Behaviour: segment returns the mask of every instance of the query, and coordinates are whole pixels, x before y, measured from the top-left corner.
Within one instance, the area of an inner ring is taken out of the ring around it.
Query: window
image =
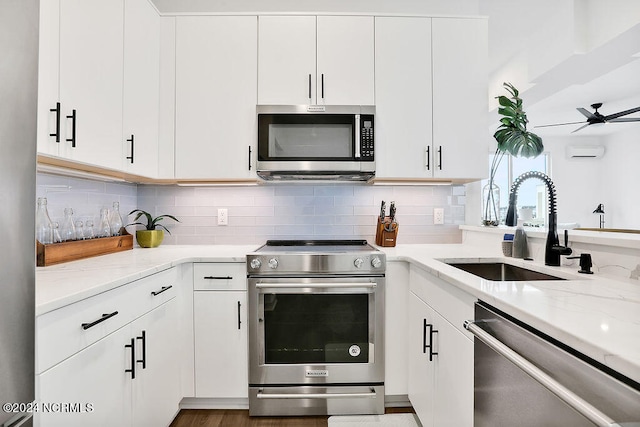
[[[535,158],[514,157],[507,154],[503,157],[493,180],[500,190],[500,204],[499,209],[500,223],[504,225],[509,202],[509,194],[513,181],[524,172],[533,171],[539,171],[549,175],[550,157],[549,153],[545,152]],[[544,227],[547,221],[548,198],[546,186],[542,181],[535,179],[528,179],[521,184],[518,191],[517,209],[519,219],[523,219],[525,224],[529,226]],[[494,158],[492,153],[489,157],[489,166]],[[488,183],[488,179],[482,181],[482,188]]]

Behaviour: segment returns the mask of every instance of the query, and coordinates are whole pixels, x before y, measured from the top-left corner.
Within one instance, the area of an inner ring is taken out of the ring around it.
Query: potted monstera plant
[[[164,231],[170,232],[164,225],[159,223],[162,219],[168,218],[180,222],[176,217],[167,214],[158,216],[154,218],[146,211],[139,209],[135,209],[128,214],[131,215],[137,212],[133,223],[127,224],[127,226],[132,225],[141,225],[145,227],[145,229],[136,231],[136,239],[139,245],[144,248],[149,248],[158,247],[162,242],[164,238]],[[143,217],[146,219],[146,223],[136,221]]]
[[[498,188],[494,181],[497,170],[505,154],[510,154],[516,157],[525,157],[529,158],[536,157],[543,152],[544,147],[541,137],[527,130],[528,119],[523,108],[523,102],[519,95],[519,91],[510,83],[504,82],[503,86],[510,96],[503,95],[496,97],[499,104],[500,125],[494,134],[494,138],[497,142],[496,150],[491,164],[489,181],[483,192],[484,207],[483,212],[483,225],[499,225],[499,193]]]

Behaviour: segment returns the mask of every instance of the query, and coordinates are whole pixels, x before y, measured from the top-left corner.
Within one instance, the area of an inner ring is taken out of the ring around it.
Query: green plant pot
[[[164,236],[164,230],[137,230],[136,233],[136,239],[140,247],[147,248],[151,248],[158,247],[162,243]]]

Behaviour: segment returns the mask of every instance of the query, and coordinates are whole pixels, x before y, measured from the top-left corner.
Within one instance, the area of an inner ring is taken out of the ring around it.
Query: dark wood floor
[[[170,426],[171,427],[283,427],[327,427],[328,423],[328,416],[304,417],[249,417],[248,410],[181,410]],[[413,408],[387,408],[386,413],[409,413],[413,412]]]

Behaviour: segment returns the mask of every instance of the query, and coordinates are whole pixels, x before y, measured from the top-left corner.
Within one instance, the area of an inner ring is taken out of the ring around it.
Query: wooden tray
[[[39,267],[46,266],[112,253],[133,249],[133,236],[127,233],[119,236],[98,238],[89,240],[85,240],[48,244],[44,245],[36,241],[37,245],[37,260],[36,265]]]

